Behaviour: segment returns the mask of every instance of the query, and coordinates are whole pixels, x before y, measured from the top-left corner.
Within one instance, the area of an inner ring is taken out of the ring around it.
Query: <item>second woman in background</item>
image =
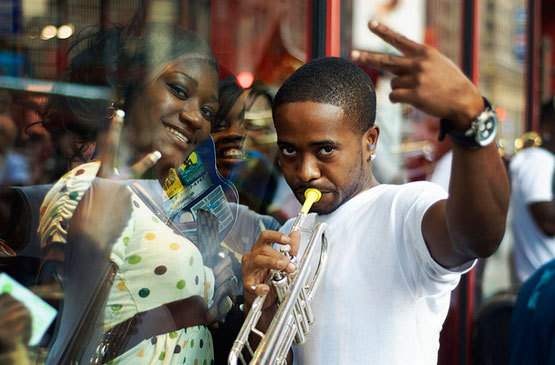
[[[234,183],[238,190],[241,204],[245,204],[258,213],[271,215],[282,222],[291,216],[295,215],[300,207],[284,180],[277,162],[277,139],[271,112],[272,98],[268,90],[262,84],[255,82],[249,89],[243,89],[237,82],[235,77],[229,77],[220,81],[219,86],[220,108],[213,127],[212,133],[216,146],[217,166],[220,173]]]

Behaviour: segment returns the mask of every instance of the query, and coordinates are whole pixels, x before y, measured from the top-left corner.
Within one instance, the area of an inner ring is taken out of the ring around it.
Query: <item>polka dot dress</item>
[[[193,296],[203,297],[207,305],[212,297],[214,280],[211,270],[203,266],[202,258],[197,248],[187,239],[174,231],[158,219],[137,195],[133,193],[133,209],[132,218],[112,251],[111,259],[119,268],[109,296],[105,314],[105,326],[110,328],[140,312],[155,308],[163,303],[167,303]],[[116,362],[135,363],[140,359],[152,361],[153,359],[165,364],[211,364],[213,360],[213,352],[210,332],[203,326],[195,326],[189,328],[157,336],[142,342],[114,360]]]
[[[194,296],[201,296],[209,307],[213,294],[214,279],[212,271],[204,266],[200,252],[190,241],[159,220],[138,196],[132,191],[132,215],[121,235],[113,247],[110,258],[119,268],[109,294],[105,310],[103,327],[107,330],[141,312],[153,309],[163,304]],[[110,362],[112,364],[186,364],[205,365],[213,364],[213,345],[209,330],[203,326],[194,326],[146,339]],[[50,206],[60,201],[60,195],[76,193],[65,189],[57,189],[57,194],[51,195],[46,209],[56,209]],[[63,179],[70,180],[73,175],[70,174]],[[83,196],[80,190],[76,195]],[[90,179],[96,175],[96,170]]]

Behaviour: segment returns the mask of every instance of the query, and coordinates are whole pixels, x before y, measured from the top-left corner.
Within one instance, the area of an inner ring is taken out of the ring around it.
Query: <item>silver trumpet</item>
[[[317,223],[312,230],[304,228],[304,224],[311,206],[321,198],[321,191],[310,188],[305,191],[305,202],[294,223],[291,231],[310,232],[309,242],[298,265],[295,257],[289,256],[290,246],[284,244],[279,251],[289,258],[297,266],[297,270],[290,275],[284,271],[272,270],[266,283],[275,287],[277,293],[278,309],[266,332],[262,332],[255,327],[262,313],[262,309],[266,296],[257,297],[254,301],[228,357],[228,364],[235,365],[240,360],[242,364],[247,364],[243,355],[243,350],[245,346],[251,358],[250,364],[285,364],[287,355],[292,343],[298,345],[304,343],[309,330],[309,325],[314,322],[314,317],[310,306],[313,296],[318,285],[327,261],[327,244],[326,223]],[[314,275],[310,276],[312,269],[312,263],[318,243],[320,243],[320,255]],[[261,338],[260,342],[254,351],[248,340],[251,333]]]

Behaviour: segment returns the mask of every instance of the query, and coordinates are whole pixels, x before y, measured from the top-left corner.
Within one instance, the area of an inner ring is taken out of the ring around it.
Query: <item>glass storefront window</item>
[[[110,346],[128,335],[117,324],[135,325],[128,320],[141,312],[160,308],[175,317],[166,304],[184,299],[171,293],[175,289],[205,300],[217,325],[197,333],[188,335],[166,330],[175,357],[194,342],[200,345],[195,360],[211,362],[202,345],[231,347],[223,312],[232,310],[228,326],[240,325],[241,260],[264,229],[276,229],[298,213],[300,205],[285,179],[278,158],[277,133],[273,124],[272,103],[278,89],[293,72],[316,56],[330,55],[348,58],[353,49],[396,54],[400,53],[369,32],[367,22],[374,18],[415,41],[434,47],[462,68],[469,54],[477,55],[473,61],[475,83],[496,108],[500,121],[497,146],[507,160],[519,149],[515,143],[523,133],[538,129],[539,106],[553,96],[553,43],[552,6],[543,0],[542,26],[536,48],[529,46],[530,1],[410,0],[277,0],[4,0],[0,5],[0,292],[10,293],[31,308],[33,317],[45,312],[42,323],[33,322],[31,346],[26,349],[33,362],[44,363],[46,359],[109,362],[133,347],[123,342]],[[440,122],[409,105],[390,103],[392,74],[361,65],[374,83],[377,97],[376,123],[381,131],[372,170],[379,183],[396,184],[428,179],[449,188],[451,141],[437,141]],[[445,322],[450,334],[470,331],[470,319],[485,298],[512,285],[509,261],[512,236],[508,233],[502,246],[483,275],[479,273],[453,295],[452,309],[465,301],[458,323]],[[92,250],[64,250],[74,215],[82,234],[78,240],[91,242]],[[471,50],[462,45],[468,31],[462,9],[471,3],[476,7],[474,29],[478,34]],[[108,179],[112,193],[85,195],[97,173]],[[160,158],[146,153],[157,147],[163,162],[136,177],[136,162]],[[150,346],[132,356],[163,360],[171,355],[157,348],[154,334]],[[470,357],[470,339],[442,338],[442,351],[446,340]],[[440,365],[462,358],[450,349],[440,355]],[[195,134],[175,121],[201,119]],[[152,264],[144,285],[134,268]],[[140,235],[141,247],[127,255],[132,235]],[[147,246],[161,237],[168,252],[162,253]],[[123,127],[114,122],[118,110],[125,111]],[[82,198],[98,209],[78,210]],[[96,162],[107,157],[113,162],[102,170]],[[214,289],[225,281],[231,295]],[[121,139],[110,139],[114,130],[121,132]],[[103,239],[111,242],[109,249],[99,243]],[[123,181],[130,189],[118,190]],[[131,204],[122,204],[128,193]],[[134,304],[145,299],[144,308]],[[160,232],[155,224],[166,223]]]

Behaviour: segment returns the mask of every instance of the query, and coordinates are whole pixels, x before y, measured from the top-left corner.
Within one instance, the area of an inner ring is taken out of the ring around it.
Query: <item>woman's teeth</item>
[[[231,158],[245,158],[245,153],[244,151],[240,149],[233,148],[227,150],[223,152],[224,157]]]
[[[168,131],[174,135],[181,141],[185,143],[189,143],[187,142],[189,141],[187,137],[177,130],[171,127],[166,125],[165,127]]]

